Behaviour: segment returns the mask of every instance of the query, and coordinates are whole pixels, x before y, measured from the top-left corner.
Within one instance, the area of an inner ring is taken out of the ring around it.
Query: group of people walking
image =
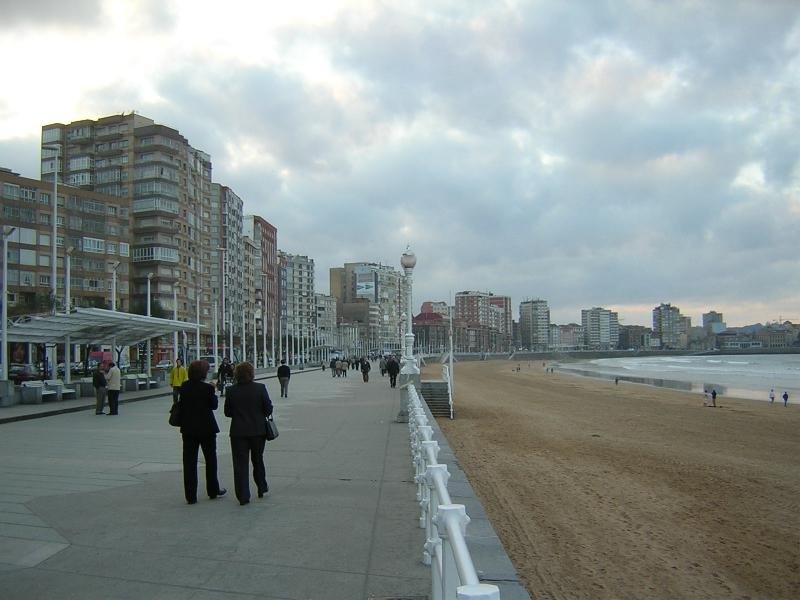
[[[266,420],[272,416],[273,406],[265,385],[255,381],[255,372],[251,363],[243,362],[232,368],[231,385],[224,385],[224,414],[231,419],[229,432],[232,460],[235,496],[241,505],[249,504],[251,497],[248,465],[252,463],[252,471],[259,499],[269,491],[263,454],[266,442]],[[210,499],[223,497],[228,491],[220,486],[217,475],[216,436],[220,430],[214,415],[219,403],[215,386],[205,381],[210,367],[206,361],[198,360],[191,363],[187,371],[187,379],[179,386],[177,402],[181,403],[180,413],[183,448],[184,491],[187,504],[197,503],[197,470],[198,450],[202,450],[205,461],[206,493]],[[228,376],[228,366],[221,366],[217,374],[218,387],[221,379]]]

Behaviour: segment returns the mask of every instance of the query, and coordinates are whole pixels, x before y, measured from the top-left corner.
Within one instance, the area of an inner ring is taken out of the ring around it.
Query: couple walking
[[[232,455],[235,494],[241,506],[250,503],[248,463],[252,463],[254,477],[259,499],[268,491],[264,458],[266,435],[265,419],[272,414],[273,407],[265,386],[254,381],[254,369],[250,363],[243,362],[237,365],[234,372],[235,384],[227,388],[225,393],[224,414],[231,418],[229,435]],[[181,431],[183,442],[184,491],[187,503],[194,505],[197,501],[197,469],[198,449],[202,449],[205,461],[206,491],[210,499],[224,496],[228,490],[220,487],[217,476],[216,434],[220,431],[213,412],[219,407],[215,387],[205,381],[209,368],[207,361],[193,361],[188,367],[188,379],[180,387],[181,417]]]

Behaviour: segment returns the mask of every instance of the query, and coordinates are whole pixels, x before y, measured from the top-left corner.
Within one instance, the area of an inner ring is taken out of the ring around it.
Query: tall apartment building
[[[277,319],[279,314],[278,305],[279,288],[277,248],[277,229],[263,218],[257,215],[246,215],[244,219],[243,234],[253,240],[258,248],[258,253],[256,257],[255,269],[259,276],[256,285],[256,301],[263,304],[266,317],[268,321],[267,327],[272,319]]]
[[[210,255],[212,259],[212,270],[211,281],[217,285],[212,285],[212,292],[217,300],[221,324],[224,320],[225,326],[220,328],[229,336],[232,327],[234,339],[234,348],[240,347],[239,339],[242,333],[242,316],[245,309],[246,295],[244,266],[243,201],[230,187],[213,182],[210,187],[210,205],[213,210],[213,217],[210,241]]]
[[[426,301],[422,303],[420,312],[423,314],[438,314],[449,318],[450,313],[448,303],[441,301]]]
[[[639,325],[625,325],[620,326],[619,347],[624,350],[633,349],[650,349],[651,345],[651,338],[652,330],[647,327]]]
[[[490,305],[489,301],[490,295],[488,292],[473,291],[463,291],[455,294],[455,318],[469,325],[479,325],[490,326]]]
[[[520,315],[519,326],[522,346],[527,348],[532,351],[547,351],[549,347],[550,313],[548,304],[546,300],[538,299],[522,301],[519,308]]]
[[[715,334],[723,332],[726,328],[726,324],[723,319],[723,314],[715,311],[711,311],[702,315],[702,326],[707,332]]]
[[[309,337],[315,325],[317,308],[314,290],[314,260],[302,255],[294,255],[278,250],[278,257],[281,286],[280,294],[281,318],[283,325],[283,331],[288,331],[290,336]]]
[[[584,342],[588,350],[608,350],[617,349],[619,338],[619,328],[618,313],[599,307],[581,310],[581,322],[584,332]]]
[[[552,324],[550,329],[551,335],[550,345],[553,350],[562,351],[574,351],[584,349],[585,343],[584,327],[575,323],[571,323],[566,325],[560,325]]]
[[[334,296],[315,293],[315,304],[316,306],[315,319],[316,326],[323,344],[329,346],[339,346],[336,335],[337,331],[337,302]]]
[[[63,183],[124,199],[129,202],[133,241],[130,279],[134,304],[145,302],[148,273],[153,273],[151,293],[155,302],[170,313],[176,307],[179,319],[194,321],[197,297],[200,301],[201,318],[210,321],[212,297],[210,290],[210,268],[206,267],[211,250],[208,224],[211,214],[211,161],[209,155],[192,147],[179,131],[137,114],[119,114],[92,120],[80,120],[68,124],[52,123],[42,127],[41,177],[46,182],[56,177]],[[177,294],[177,305],[173,305],[173,294]],[[210,333],[206,331],[206,346],[210,340]]]
[[[490,305],[501,310],[502,314],[498,331],[501,337],[503,349],[510,349],[512,345],[513,331],[513,319],[511,299],[509,296],[490,294],[489,301]]]
[[[653,335],[659,338],[661,347],[665,349],[685,349],[688,343],[687,338],[688,329],[687,327],[686,318],[681,315],[678,307],[663,303],[653,309],[652,313],[653,323]]]
[[[66,310],[66,254],[70,251],[70,286],[72,306],[111,308],[112,272],[117,261],[117,309],[128,311],[131,307],[129,279],[131,265],[130,230],[130,201],[125,198],[113,197],[69,186],[59,186],[56,247],[56,310]],[[9,301],[9,315],[52,311],[51,287],[52,275],[52,184],[20,176],[6,169],[0,169],[0,183],[2,187],[2,224],[16,228],[9,237],[8,267]]]

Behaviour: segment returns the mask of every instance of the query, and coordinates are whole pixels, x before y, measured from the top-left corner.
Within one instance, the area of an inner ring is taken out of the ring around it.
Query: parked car
[[[155,366],[156,369],[159,369],[166,370],[170,369],[173,365],[172,361],[167,359],[166,359],[159,361]]]
[[[9,365],[8,374],[9,380],[13,381],[15,385],[19,385],[24,381],[29,381],[41,379],[41,375],[34,365],[17,363],[10,363]]]

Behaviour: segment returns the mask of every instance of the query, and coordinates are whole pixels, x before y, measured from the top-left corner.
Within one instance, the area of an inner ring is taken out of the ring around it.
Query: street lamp
[[[147,273],[147,298],[146,313],[149,318],[151,315],[151,281],[155,274],[152,272]],[[151,364],[152,360],[151,353],[151,339],[148,337],[147,344],[146,355],[147,363],[147,367],[146,371],[148,376],[148,382],[151,377]]]
[[[407,311],[405,340],[404,363],[400,374],[406,375],[405,380],[414,379],[418,379],[420,373],[413,356],[413,351],[414,335],[412,331],[412,302],[413,270],[417,261],[415,254],[408,249],[403,254],[401,258],[401,264],[405,274],[407,285],[407,290],[406,313]]]
[[[8,316],[7,312],[8,296],[8,271],[7,267],[8,247],[8,238],[17,228],[9,226],[4,226],[2,230],[3,240],[3,265],[2,269],[3,285],[2,308],[2,380],[7,382],[8,378],[9,355],[7,335],[8,331]]]
[[[112,271],[112,311],[116,311],[116,304],[117,270],[121,264],[120,261],[114,261],[111,263]],[[116,337],[112,337],[112,356],[114,356],[115,360],[114,362],[119,363],[119,357],[117,354]]]
[[[222,265],[220,274],[222,282],[222,301],[221,305],[222,321],[222,329],[223,347],[225,344],[226,304],[226,300],[225,296],[226,292],[226,248],[222,247],[217,247],[217,251],[222,252]],[[233,349],[229,348],[228,352],[230,353]],[[223,351],[223,358],[225,353]],[[232,340],[231,345],[232,347]]]
[[[74,246],[69,246],[66,251],[65,264],[65,313],[70,315],[71,303],[71,257],[74,250]],[[72,363],[70,337],[66,335],[65,342],[64,360],[65,368],[65,383],[69,385],[71,378],[71,361]]]

